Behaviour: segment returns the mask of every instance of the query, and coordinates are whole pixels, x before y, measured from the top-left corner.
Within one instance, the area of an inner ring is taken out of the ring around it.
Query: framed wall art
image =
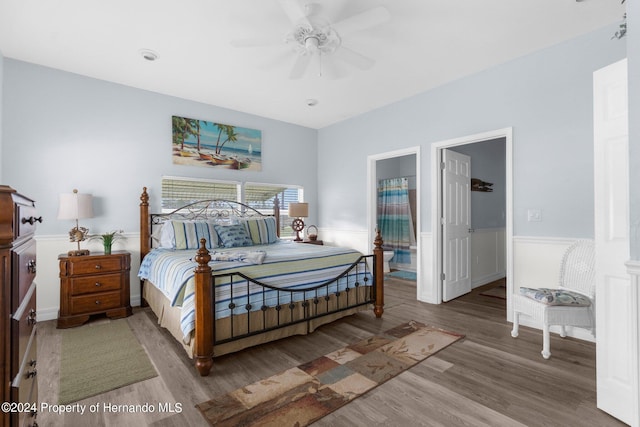
[[[172,116],[172,155],[174,164],[243,170],[261,171],[262,167],[261,153],[262,145],[261,131],[257,130],[214,122],[176,116]]]

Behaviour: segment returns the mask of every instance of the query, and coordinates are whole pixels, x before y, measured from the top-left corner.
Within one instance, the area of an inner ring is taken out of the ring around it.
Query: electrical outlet
[[[538,222],[542,221],[541,210],[539,209],[529,209],[527,213],[528,213],[528,221],[531,222]]]

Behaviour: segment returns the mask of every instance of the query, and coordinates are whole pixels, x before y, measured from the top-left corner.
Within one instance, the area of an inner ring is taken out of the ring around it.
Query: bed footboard
[[[312,321],[320,317],[334,315],[339,312],[350,310],[369,304],[373,304],[373,312],[378,319],[382,316],[384,303],[383,278],[383,260],[382,239],[378,231],[374,244],[373,255],[363,256],[336,279],[306,290],[279,290],[255,281],[246,276],[232,273],[212,276],[212,269],[208,264],[211,258],[206,247],[206,242],[203,238],[195,259],[198,264],[195,270],[195,326],[194,359],[196,368],[201,376],[207,376],[213,365],[214,345],[219,344],[276,329]],[[245,313],[239,316],[238,322],[246,323],[246,329],[236,334],[233,330],[234,320],[232,315],[230,322],[232,332],[230,337],[217,337],[215,326],[215,303],[214,280],[224,276],[237,276],[244,286],[261,286],[263,295],[267,287],[277,294],[275,306],[262,303],[254,308],[249,301],[244,308]],[[338,288],[337,281],[354,269],[365,268],[366,272],[356,272],[356,277],[365,277],[362,284],[358,281],[346,285],[345,289]],[[373,259],[373,283],[368,283],[368,269],[366,260]],[[258,321],[262,325],[255,329],[251,326],[254,319],[263,319]],[[269,315],[278,320],[270,323],[265,320]],[[332,283],[336,283],[335,288],[329,288]],[[280,293],[285,294],[282,303]]]

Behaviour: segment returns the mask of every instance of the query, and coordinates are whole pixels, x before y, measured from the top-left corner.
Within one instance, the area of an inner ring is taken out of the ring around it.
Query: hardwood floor
[[[385,312],[382,319],[376,319],[369,310],[322,327],[309,336],[294,337],[215,359],[211,376],[204,378],[197,375],[190,360],[169,334],[155,325],[155,316],[147,309],[136,309],[128,321],[159,373],[158,377],[80,401],[83,405],[99,404],[100,411],[85,414],[40,412],[37,423],[43,426],[207,426],[195,404],[279,372],[406,321],[415,320],[467,335],[463,339],[320,420],[313,426],[399,426],[410,425],[433,426],[616,426],[623,424],[596,408],[595,375],[595,344],[551,335],[551,360],[544,360],[540,354],[542,340],[540,331],[522,327],[518,340],[510,336],[511,324],[506,322],[505,300],[480,294],[484,287],[449,303],[436,306],[415,301],[415,282],[392,279],[386,281]],[[55,329],[55,321],[39,323],[39,390],[41,403],[57,404],[61,340],[60,330]],[[156,410],[152,412],[123,413],[104,411],[104,405],[122,405],[150,403]],[[158,403],[182,406],[180,412],[159,412]]]

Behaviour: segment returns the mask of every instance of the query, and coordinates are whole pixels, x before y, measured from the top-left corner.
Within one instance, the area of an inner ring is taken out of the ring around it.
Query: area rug
[[[416,272],[407,271],[401,270],[397,270],[387,274],[388,277],[398,278],[407,280],[411,280],[415,281],[417,280],[417,276]]]
[[[503,299],[506,299],[506,286],[501,284],[501,285],[496,286],[483,291],[478,294],[480,295],[492,297]]]
[[[157,376],[157,374],[146,353],[132,332],[126,319],[122,319],[98,324],[88,324],[72,329],[66,329],[62,331],[62,350],[60,371],[59,404],[66,404],[76,401]]]
[[[231,426],[306,426],[332,412],[460,339],[464,336],[412,321],[389,330],[382,334],[365,339],[312,361],[241,388],[227,394],[196,405],[210,425],[218,427]]]

